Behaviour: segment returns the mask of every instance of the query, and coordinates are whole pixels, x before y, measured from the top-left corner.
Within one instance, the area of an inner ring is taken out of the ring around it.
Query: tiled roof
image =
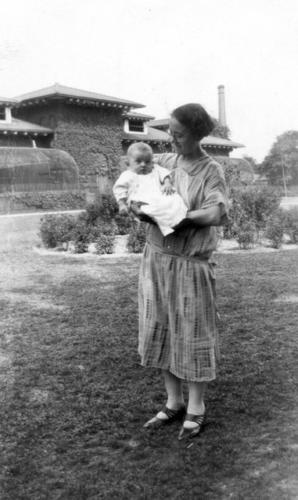
[[[164,129],[169,127],[169,119],[167,118],[165,119],[156,119],[152,120],[147,124],[150,126],[157,128]]]
[[[236,148],[244,147],[244,145],[230,140],[210,135],[202,139],[201,143],[204,147],[204,145],[208,146],[212,146]]]
[[[10,132],[11,133],[17,132],[24,133],[48,134],[53,133],[53,130],[49,128],[43,127],[39,125],[35,124],[29,122],[14,118],[13,117],[10,123],[4,121],[0,121],[0,133]]]
[[[45,100],[60,99],[71,101],[75,103],[92,104],[101,103],[115,107],[132,108],[139,108],[144,107],[144,105],[133,101],[105,95],[97,93],[65,86],[58,83],[53,84],[55,85],[17,96],[16,98],[20,103],[20,105],[25,105],[29,102],[33,102]]]
[[[203,146],[225,148],[230,148],[232,149],[237,148],[244,147],[244,145],[233,141],[231,140],[210,135],[202,139],[201,143]],[[148,126],[155,127],[157,128],[155,129],[165,129],[168,127],[169,123],[169,118],[164,119],[154,120],[148,122]]]
[[[123,139],[139,141],[167,142],[167,143],[171,142],[171,138],[169,134],[161,130],[152,127],[148,127],[147,134],[129,133],[125,132],[123,135]],[[243,145],[229,140],[213,136],[209,136],[204,138],[201,142],[202,146],[221,148],[225,149],[228,148],[234,149],[235,148],[243,147]]]
[[[10,98],[0,97],[0,105],[3,106],[3,105],[5,106],[9,106],[17,103],[18,101],[18,100],[14,98]]]
[[[139,119],[143,121],[145,121],[152,120],[153,116],[151,115],[138,113],[136,112],[128,111],[130,112],[125,113],[123,116],[128,118]]]
[[[149,127],[148,126],[147,132],[146,134],[142,133],[123,132],[123,137],[122,135],[123,140],[129,140],[149,142],[170,142],[171,140],[170,135],[165,132]]]

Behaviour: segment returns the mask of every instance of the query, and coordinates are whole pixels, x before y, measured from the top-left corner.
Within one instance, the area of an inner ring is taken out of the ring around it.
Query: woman
[[[142,366],[160,368],[163,374],[167,396],[166,406],[146,423],[145,427],[149,428],[168,424],[185,416],[178,438],[182,439],[197,436],[201,430],[205,417],[204,396],[208,382],[215,379],[217,345],[214,265],[209,261],[217,243],[217,231],[215,226],[222,225],[227,209],[226,187],[221,167],[201,149],[200,141],[212,131],[214,123],[202,106],[198,104],[187,104],[173,110],[170,120],[170,131],[176,152],[158,156],[158,163],[172,170],[174,186],[188,207],[186,218],[175,228],[175,232],[164,238],[156,225],[149,224],[146,244],[141,265],[139,285],[139,350]],[[183,393],[183,381],[188,383],[188,402],[185,408]],[[136,213],[142,217],[142,212],[135,207]]]

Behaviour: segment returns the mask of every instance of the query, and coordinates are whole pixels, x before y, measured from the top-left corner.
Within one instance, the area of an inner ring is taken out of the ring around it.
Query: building
[[[124,113],[124,129],[122,139],[122,151],[125,155],[128,148],[132,143],[140,141],[148,143],[151,147],[154,153],[160,153],[172,150],[171,139],[167,132],[168,128],[168,120],[167,125],[163,130],[155,126],[154,125],[155,121],[153,116],[132,112]]]
[[[53,133],[52,147],[67,151],[75,160],[79,168],[81,188],[90,193],[98,191],[105,191],[113,178],[118,174],[119,159],[123,153],[122,142],[124,132],[123,127],[123,114],[133,109],[144,107],[140,103],[87,91],[64,86],[56,83],[52,86],[21,95],[16,98],[18,103],[14,105],[14,115],[23,120],[29,120],[40,125],[51,129]]]
[[[122,159],[131,143],[141,141],[149,143],[155,153],[171,151],[171,139],[168,133],[169,119],[156,120],[150,115],[138,112],[144,105],[137,102],[65,86],[57,83],[49,87],[24,94],[2,103],[6,105],[6,122],[2,136],[6,135],[6,139],[15,140],[14,146],[25,146],[25,139],[27,146],[50,147],[67,152],[74,158],[79,170],[79,183],[82,190],[88,194],[87,200],[93,200],[95,193],[107,191],[118,174]],[[218,158],[227,159],[232,150],[243,146],[225,137],[211,135],[203,139],[202,144],[207,153]],[[218,88],[218,122],[223,131],[226,127],[226,121],[224,88],[221,84]]]
[[[15,118],[12,114],[12,108],[18,104],[18,99],[11,99],[0,97],[0,147],[50,147],[54,135],[53,130],[33,123]]]
[[[50,147],[54,137],[54,133],[52,129],[14,117],[12,111],[18,104],[18,99],[2,98],[0,100],[0,213],[8,213],[18,211],[29,211],[38,208],[65,208],[65,198],[69,197],[70,193],[75,193],[77,204],[82,205],[83,197],[78,194],[79,188],[79,177],[78,168],[74,160],[69,153]]]

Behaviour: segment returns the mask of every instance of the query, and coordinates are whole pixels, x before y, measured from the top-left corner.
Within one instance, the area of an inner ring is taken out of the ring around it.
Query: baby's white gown
[[[153,219],[158,225],[163,235],[165,236],[173,232],[175,226],[185,218],[188,209],[180,195],[176,193],[168,195],[161,192],[161,183],[170,173],[168,170],[155,164],[151,173],[145,175],[137,174],[128,170],[122,173],[114,187],[114,192],[116,199],[122,197],[117,191],[117,183],[119,180],[118,187],[125,182],[126,186],[129,185],[128,194],[128,203],[137,202],[142,204],[141,209],[144,213]]]

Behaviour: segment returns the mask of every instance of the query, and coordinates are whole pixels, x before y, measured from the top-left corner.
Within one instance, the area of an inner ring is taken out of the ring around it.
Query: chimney
[[[227,125],[226,119],[225,100],[225,92],[224,85],[219,85],[218,88],[218,117],[219,125],[222,126],[226,127]]]

